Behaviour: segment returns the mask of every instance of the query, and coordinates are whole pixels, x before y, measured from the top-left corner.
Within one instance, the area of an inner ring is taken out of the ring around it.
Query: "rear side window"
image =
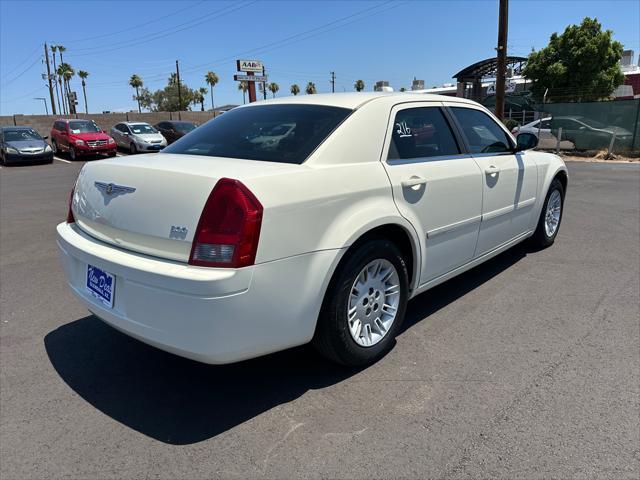
[[[451,110],[465,135],[469,145],[469,149],[471,153],[490,153],[511,152],[512,149],[510,140],[504,130],[488,115],[482,111],[468,108],[456,107],[452,107]]]
[[[392,137],[388,156],[389,160],[409,159],[449,155],[456,155],[460,153],[459,149],[448,123],[440,108],[434,107],[421,107],[402,110],[397,113],[394,122]]]
[[[223,115],[217,117],[163,150],[163,152],[172,153],[222,157],[299,164],[303,163],[308,157],[352,111],[349,109],[318,105],[264,105],[233,109]]]

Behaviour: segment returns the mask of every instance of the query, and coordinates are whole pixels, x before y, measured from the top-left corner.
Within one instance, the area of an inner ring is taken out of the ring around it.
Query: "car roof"
[[[118,122],[121,124],[128,125],[126,126],[139,125],[151,125],[147,122],[139,121],[125,121],[123,122]]]
[[[34,130],[34,128],[30,126],[12,126],[8,125],[10,126],[0,126],[0,130]]]
[[[390,103],[397,103],[403,101],[452,101],[476,105],[476,103],[469,100],[457,97],[450,97],[441,95],[416,92],[349,92],[345,93],[333,93],[289,96],[274,99],[264,100],[241,106],[237,108],[245,108],[268,104],[300,104],[321,105],[346,108],[351,109],[356,109],[369,102],[376,101],[386,100]]]

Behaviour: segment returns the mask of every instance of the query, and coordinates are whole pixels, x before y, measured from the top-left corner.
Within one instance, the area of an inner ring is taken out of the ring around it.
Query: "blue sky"
[[[330,91],[330,71],[336,71],[336,91],[352,90],[355,79],[364,79],[368,91],[376,80],[389,80],[394,88],[409,87],[414,76],[432,86],[453,81],[450,76],[467,65],[496,54],[498,0],[398,1],[203,1],[199,0],[181,1],[97,1],[14,1],[0,0],[0,114],[44,113],[43,103],[32,98],[49,96],[40,75],[46,70],[42,61],[44,42],[66,45],[64,59],[75,68],[89,71],[87,93],[90,112],[130,110],[136,108],[127,79],[136,72],[151,90],[163,87],[179,58],[183,82],[193,88],[206,86],[203,77],[207,70],[214,70],[221,79],[214,92],[216,104],[242,103],[242,95],[233,79],[236,58],[260,59],[266,64],[270,80],[280,84],[280,95],[287,95],[292,82],[302,87],[312,80],[320,93]],[[510,0],[509,55],[526,55],[531,49],[545,46],[551,33],[563,30],[568,24],[579,23],[584,16],[596,17],[627,47],[640,54],[640,0],[573,1]],[[72,87],[82,95],[78,77],[72,80]],[[85,109],[81,99],[79,109]]]

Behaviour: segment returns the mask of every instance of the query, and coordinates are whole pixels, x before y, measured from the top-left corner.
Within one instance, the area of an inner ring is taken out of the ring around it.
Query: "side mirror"
[[[121,133],[125,136],[128,136],[129,134],[129,132],[123,132]]]
[[[527,150],[535,148],[538,144],[538,139],[536,135],[530,133],[522,132],[517,137],[517,143],[516,152]]]
[[[106,130],[102,130],[102,133],[107,134],[107,131]]]

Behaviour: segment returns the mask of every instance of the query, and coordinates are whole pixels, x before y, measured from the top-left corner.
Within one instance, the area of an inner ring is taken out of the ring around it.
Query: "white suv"
[[[56,227],[63,264],[72,290],[91,312],[119,330],[162,349],[207,363],[226,363],[254,357],[312,341],[325,356],[343,364],[358,365],[373,362],[391,348],[409,299],[530,237],[541,247],[552,244],[559,230],[568,171],[559,156],[528,150],[536,144],[533,135],[519,135],[520,146],[490,111],[468,100],[428,95],[353,93],[282,98],[243,106],[214,119],[150,159],[145,155],[85,164],[73,189],[67,221]],[[276,141],[269,133],[281,125],[288,132]]]

